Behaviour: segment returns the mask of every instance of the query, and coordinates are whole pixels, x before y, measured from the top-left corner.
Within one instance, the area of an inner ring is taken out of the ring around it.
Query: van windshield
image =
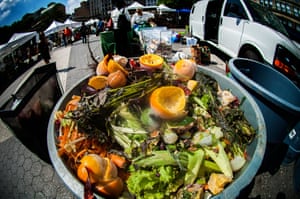
[[[253,18],[253,20],[259,23],[267,26],[287,36],[289,36],[287,31],[283,25],[280,21],[272,12],[267,9],[266,9],[257,3],[254,2],[250,0],[244,0],[245,3],[250,13]]]

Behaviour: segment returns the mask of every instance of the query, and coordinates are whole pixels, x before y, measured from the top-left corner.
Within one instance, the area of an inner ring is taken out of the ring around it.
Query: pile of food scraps
[[[244,116],[244,112],[240,109],[241,101],[228,90],[222,90],[215,79],[196,70],[196,63],[188,59],[183,59],[172,65],[168,65],[159,55],[147,54],[140,57],[138,61],[117,55],[106,55],[98,65],[94,75],[90,78],[80,94],[73,96],[66,105],[64,110],[57,111],[55,115],[55,121],[57,133],[57,147],[58,153],[70,169],[82,182],[85,187],[84,198],[93,198],[94,193],[111,198],[200,198],[220,194],[235,178],[235,173],[241,169],[247,162],[247,155],[246,146],[252,142],[256,133]]]

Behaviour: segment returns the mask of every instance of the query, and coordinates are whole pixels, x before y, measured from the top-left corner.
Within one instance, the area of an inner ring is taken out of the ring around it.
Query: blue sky
[[[70,14],[75,10],[73,9],[79,7],[82,0],[0,0],[0,26],[11,25],[13,22],[21,20],[23,16],[27,13],[32,13],[36,11],[43,6],[45,9],[50,2],[55,2],[64,4],[66,8],[66,13]]]

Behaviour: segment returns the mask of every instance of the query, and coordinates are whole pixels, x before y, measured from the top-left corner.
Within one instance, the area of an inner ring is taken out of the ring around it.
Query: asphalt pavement
[[[71,199],[76,197],[73,194],[58,176],[51,164],[44,161],[34,153],[28,149],[18,140],[7,126],[1,120],[0,127],[0,199],[34,199],[48,199],[52,198],[63,199]],[[64,92],[77,83],[82,77],[95,73],[95,63],[93,59],[99,60],[103,58],[99,37],[92,35],[89,37],[90,45],[90,50],[87,45],[78,41],[69,46],[56,48],[51,51],[51,61],[56,63],[59,78]],[[295,193],[293,186],[293,163],[287,166],[283,166],[274,174],[264,173],[256,176],[254,186],[248,198],[275,199],[293,199],[300,198],[300,194]],[[202,67],[209,67],[225,75],[225,63],[217,56],[212,54],[212,64]],[[9,87],[1,97],[0,104],[4,103],[16,87],[27,75],[24,74]],[[185,51],[186,47],[179,43],[173,45],[173,51]],[[44,65],[43,61],[39,61],[33,68]],[[92,52],[93,58],[92,59],[90,51]]]

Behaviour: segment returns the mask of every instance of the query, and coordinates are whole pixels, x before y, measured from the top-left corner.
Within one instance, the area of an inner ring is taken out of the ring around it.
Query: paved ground
[[[35,198],[40,199],[48,199],[52,198],[63,199],[75,198],[71,191],[67,188],[58,176],[51,165],[43,161],[30,151],[17,139],[12,134],[10,130],[0,121],[0,198],[11,199],[31,199]],[[83,77],[94,72],[92,61],[87,45],[78,41],[71,46],[54,49],[51,53],[52,57],[51,61],[56,61],[57,67],[64,91],[68,89]],[[273,199],[278,198],[282,198],[291,199],[300,198],[300,195],[294,192],[292,179],[293,173],[293,165],[286,167],[281,167],[276,174],[272,175],[264,173],[256,177],[255,181],[255,185],[250,195],[251,198]],[[101,51],[99,39],[94,36],[90,38],[91,49],[96,59],[101,59],[103,56]],[[213,55],[214,64],[204,67],[210,67],[224,74],[225,64],[219,58]],[[0,104],[4,102],[11,90],[18,84],[20,80],[15,82],[1,98]],[[176,50],[183,50],[181,45],[177,44],[173,46]],[[43,65],[42,60],[37,66]]]

